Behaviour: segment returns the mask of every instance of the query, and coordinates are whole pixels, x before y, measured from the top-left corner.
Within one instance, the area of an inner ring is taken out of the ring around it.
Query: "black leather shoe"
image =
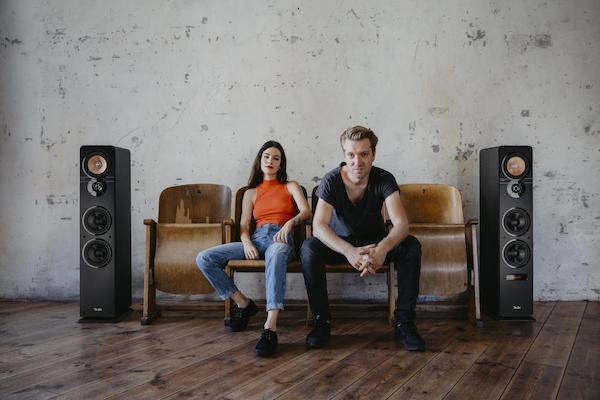
[[[256,304],[251,300],[246,308],[240,308],[235,304],[234,309],[232,315],[230,319],[230,328],[232,332],[237,332],[245,330],[248,324],[250,317],[256,315],[258,311]]]
[[[330,321],[322,319],[321,317],[317,315],[314,321],[314,326],[306,338],[306,348],[321,348],[329,342],[331,338],[331,326]]]
[[[264,330],[256,346],[256,354],[261,357],[268,357],[273,355],[276,351],[278,342],[277,333],[268,329],[264,329]]]
[[[396,324],[395,329],[395,340],[403,344],[407,351],[425,351],[425,343],[419,334],[413,320],[407,320],[409,321],[400,322]]]

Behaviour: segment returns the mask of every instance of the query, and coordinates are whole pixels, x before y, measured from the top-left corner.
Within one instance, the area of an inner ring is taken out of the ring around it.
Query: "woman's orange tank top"
[[[287,188],[287,184],[282,183],[275,179],[275,180],[264,181],[256,187],[256,197],[253,209],[253,215],[257,227],[267,223],[279,224],[282,225],[290,219],[293,218],[296,213],[295,203]]]

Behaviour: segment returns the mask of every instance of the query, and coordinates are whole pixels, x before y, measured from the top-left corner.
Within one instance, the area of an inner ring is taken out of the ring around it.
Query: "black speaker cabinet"
[[[533,177],[532,147],[528,146],[501,146],[480,150],[480,266],[482,311],[502,319],[531,319],[533,314]]]
[[[111,146],[81,146],[80,151],[80,308],[81,323],[91,320],[117,320],[130,311],[131,301],[131,205],[130,174],[130,154],[129,150]]]

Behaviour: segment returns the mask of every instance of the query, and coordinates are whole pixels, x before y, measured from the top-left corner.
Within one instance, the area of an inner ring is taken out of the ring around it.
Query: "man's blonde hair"
[[[343,151],[344,144],[347,140],[360,141],[358,140],[368,139],[373,153],[375,153],[375,149],[378,142],[378,138],[371,129],[361,126],[355,126],[345,130],[340,136],[340,142]]]

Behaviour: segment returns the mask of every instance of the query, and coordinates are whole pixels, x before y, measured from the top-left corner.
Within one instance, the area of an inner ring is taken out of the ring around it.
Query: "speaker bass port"
[[[94,206],[86,210],[82,218],[82,223],[86,231],[91,234],[96,235],[102,235],[110,229],[112,222],[111,216],[108,210],[102,207],[98,206]]]
[[[524,210],[520,208],[513,208],[508,210],[507,210],[503,217],[503,225],[506,232],[513,236],[521,236],[529,230],[531,224],[531,220],[529,214]]]
[[[503,259],[506,264],[513,268],[520,268],[526,265],[530,261],[531,255],[531,251],[529,246],[524,242],[520,240],[512,240],[505,245],[503,249]]]
[[[92,239],[85,244],[82,251],[82,257],[85,263],[89,266],[93,268],[101,268],[106,266],[110,262],[112,255],[111,247],[106,241],[99,239]]]

